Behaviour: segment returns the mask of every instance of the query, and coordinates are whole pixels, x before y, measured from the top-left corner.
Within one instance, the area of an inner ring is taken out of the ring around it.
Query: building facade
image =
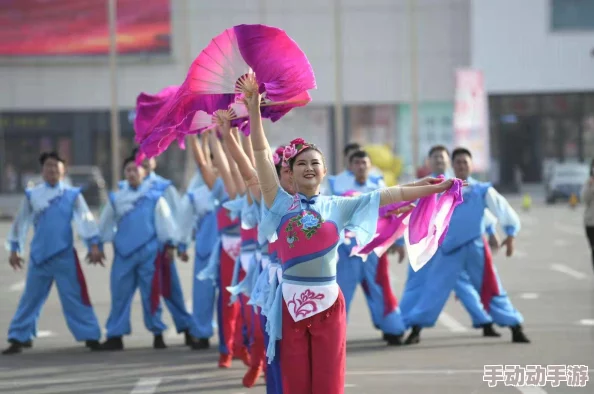
[[[494,162],[498,163],[500,184],[513,184],[515,166],[520,168],[526,182],[539,182],[545,179],[551,163],[563,161],[588,161],[594,158],[594,2],[589,0],[507,0],[489,1],[473,0],[471,8],[472,66],[484,72],[489,102],[491,145],[491,154]]]
[[[140,92],[155,93],[165,86],[182,83],[191,62],[213,37],[235,24],[248,23],[263,23],[283,28],[305,51],[315,71],[318,87],[312,94],[313,102],[305,108],[296,110],[270,127],[274,144],[285,142],[297,134],[313,140],[332,156],[335,149],[333,107],[335,99],[335,78],[337,67],[341,67],[346,140],[387,143],[409,163],[411,158],[409,103],[413,94],[411,64],[417,65],[420,130],[420,157],[425,157],[428,143],[451,137],[451,116],[443,115],[453,106],[454,68],[467,65],[470,60],[470,0],[417,0],[411,9],[409,0],[306,0],[295,2],[268,0],[222,0],[213,2],[178,0],[170,2],[170,19],[169,50],[153,53],[126,54],[118,59],[117,101],[121,111],[122,156],[133,146],[133,132],[128,117]],[[8,160],[2,171],[2,190],[14,190],[14,172],[22,179],[36,169],[35,158],[40,150],[51,147],[62,151],[75,164],[95,164],[100,166],[109,181],[109,140],[110,76],[106,55],[88,56],[78,55],[26,56],[0,53],[0,115],[4,154]],[[183,154],[175,145],[169,149],[167,160],[160,160],[160,170],[178,180],[184,163]],[[130,12],[119,8],[131,6],[135,0],[119,0],[118,13]],[[416,40],[416,63],[411,63],[411,43]],[[341,35],[335,35],[336,16],[340,19]],[[165,0],[144,0],[145,7],[161,2]],[[123,24],[119,28],[121,41],[127,33]],[[342,49],[340,59],[335,56],[336,44]],[[409,23],[414,12],[416,24]],[[72,17],[79,16],[73,7]]]

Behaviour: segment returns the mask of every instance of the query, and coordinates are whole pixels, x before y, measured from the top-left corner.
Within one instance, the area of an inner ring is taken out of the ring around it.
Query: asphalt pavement
[[[594,393],[594,382],[587,382],[584,388],[569,387],[565,381],[555,388],[550,382],[540,387],[512,387],[500,382],[492,388],[483,379],[484,365],[543,365],[587,365],[591,378],[594,365],[594,271],[582,226],[582,207],[572,210],[566,205],[547,206],[537,200],[529,212],[521,211],[519,197],[511,201],[520,211],[523,227],[517,240],[515,257],[507,258],[500,251],[495,259],[503,284],[517,309],[524,315],[526,332],[532,344],[511,344],[509,329],[499,328],[502,338],[483,338],[481,332],[472,328],[467,314],[452,296],[434,329],[423,330],[421,343],[413,346],[387,347],[371,323],[362,293],[358,292],[352,308],[348,330],[346,393],[369,394],[398,393],[450,393],[454,394],[505,393],[541,394],[552,393]],[[240,383],[246,367],[236,360],[230,370],[218,370],[216,345],[205,351],[192,351],[183,346],[183,338],[171,329],[164,334],[168,349],[152,350],[152,336],[144,328],[138,294],[133,309],[133,334],[125,339],[126,350],[121,352],[91,352],[75,341],[66,326],[55,287],[42,312],[33,348],[15,356],[0,356],[0,393],[44,394],[57,393],[88,394],[92,393],[135,394],[166,393],[265,394],[264,380],[252,389],[243,388]],[[7,253],[0,251],[0,332],[5,334],[24,286],[25,272],[13,272],[7,262]],[[102,324],[107,320],[110,302],[109,265],[105,268],[85,266],[84,270],[95,311]],[[391,271],[397,294],[401,293],[406,277],[406,266],[392,259]],[[191,264],[177,263],[188,300],[191,292]],[[5,236],[9,223],[0,223],[0,235]],[[169,327],[173,327],[168,311],[164,308],[164,316]],[[79,254],[85,252],[79,243]]]

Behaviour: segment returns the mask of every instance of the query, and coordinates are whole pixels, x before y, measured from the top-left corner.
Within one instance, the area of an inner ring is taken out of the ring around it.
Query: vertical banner
[[[471,151],[473,157],[474,169],[475,172],[488,172],[490,165],[490,157],[488,105],[487,96],[485,90],[483,73],[481,71],[470,69],[458,69],[456,72],[456,87],[454,117],[454,143],[456,147],[464,147]]]

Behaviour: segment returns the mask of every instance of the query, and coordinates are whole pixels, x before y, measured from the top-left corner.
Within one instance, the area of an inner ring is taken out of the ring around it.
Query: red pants
[[[299,322],[295,322],[289,312],[285,302],[283,302],[282,327],[282,339],[280,343],[280,349],[281,365],[286,366],[282,370],[283,394],[340,394],[344,393],[346,361],[346,312],[344,298],[341,291],[337,300],[331,308]]]
[[[235,261],[221,248],[220,259],[219,284],[218,321],[220,342],[219,347],[219,352],[223,354],[229,354],[240,355],[245,345],[243,328],[245,323],[243,317],[249,319],[250,315],[247,303],[247,299],[242,295],[238,296],[238,301],[229,306],[231,296],[230,292],[225,288],[231,285],[235,263]],[[239,282],[244,278],[245,274],[240,268]],[[244,306],[244,311],[240,310],[242,305]]]
[[[256,313],[253,308],[250,307],[250,312],[252,315],[251,324],[252,322],[251,329],[253,334],[251,346],[250,350],[251,362],[251,368],[264,367],[265,365],[266,351],[263,328],[261,325],[261,320],[259,314],[261,309],[258,307],[258,312]]]

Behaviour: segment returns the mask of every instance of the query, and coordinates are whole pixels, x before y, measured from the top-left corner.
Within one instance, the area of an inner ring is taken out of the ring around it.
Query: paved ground
[[[511,345],[509,332],[501,329],[504,335],[501,339],[485,339],[469,326],[469,318],[454,299],[449,302],[436,327],[423,333],[423,340],[418,346],[387,348],[379,338],[379,333],[372,328],[361,293],[357,294],[349,328],[346,393],[368,394],[397,393],[427,394],[432,393],[473,394],[486,393],[593,393],[594,382],[589,382],[586,388],[568,388],[564,382],[558,389],[550,386],[514,388],[501,385],[490,389],[482,379],[484,364],[513,364],[523,366],[530,364],[582,364],[594,368],[594,275],[581,225],[581,210],[572,211],[566,206],[547,207],[537,199],[532,210],[522,215],[524,229],[518,240],[516,256],[510,259],[497,255],[496,262],[506,288],[517,308],[522,311],[526,320],[525,329],[533,343],[528,345]],[[39,325],[39,336],[33,348],[20,355],[0,358],[0,393],[75,394],[100,393],[126,394],[155,393],[192,393],[199,392],[215,394],[249,393],[260,394],[265,392],[263,384],[249,390],[240,385],[245,368],[237,361],[231,370],[220,371],[216,367],[217,351],[193,352],[182,346],[182,337],[168,333],[166,337],[169,348],[161,351],[151,350],[151,337],[144,330],[138,299],[133,310],[133,324],[135,331],[126,341],[127,351],[114,353],[92,353],[75,343],[65,325],[56,293],[54,288],[42,313]],[[5,333],[23,287],[24,273],[13,273],[6,262],[6,254],[0,251],[0,332]],[[105,323],[109,310],[108,269],[85,267],[85,272],[98,317]],[[391,268],[399,295],[405,279],[405,266],[394,263]],[[191,281],[190,266],[178,263],[185,288],[189,295]],[[0,233],[5,235],[8,225],[0,222]]]

